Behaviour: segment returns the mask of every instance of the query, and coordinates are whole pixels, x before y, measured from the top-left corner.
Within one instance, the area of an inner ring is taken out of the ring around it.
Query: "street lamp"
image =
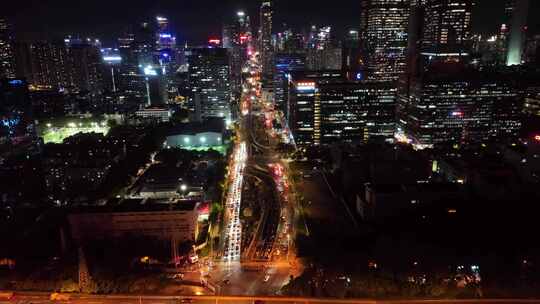
[[[181,188],[180,186],[181,191],[185,193],[185,192],[187,189],[187,185],[183,184],[182,183]]]

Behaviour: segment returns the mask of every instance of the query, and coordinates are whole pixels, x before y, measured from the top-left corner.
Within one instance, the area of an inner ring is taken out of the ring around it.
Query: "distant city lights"
[[[151,66],[150,65],[144,68],[144,74],[147,76],[157,76],[158,74],[156,70]]]
[[[122,58],[119,56],[104,56],[103,59],[104,61],[109,62],[118,62],[122,61]]]
[[[211,40],[210,38],[208,42],[211,44],[215,45],[219,45],[221,44],[221,40],[219,39],[212,38]]]

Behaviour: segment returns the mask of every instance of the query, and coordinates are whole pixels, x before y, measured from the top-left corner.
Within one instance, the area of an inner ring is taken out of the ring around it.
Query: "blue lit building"
[[[302,71],[305,69],[305,64],[306,56],[303,54],[294,54],[280,53],[275,55],[275,63],[274,84],[275,104],[277,108],[281,109],[285,113],[285,117],[289,116],[288,110],[286,106],[288,98],[288,84],[291,72]]]
[[[26,138],[35,136],[35,130],[27,81],[23,79],[18,79],[10,78],[0,80],[0,142],[15,142],[20,141]]]

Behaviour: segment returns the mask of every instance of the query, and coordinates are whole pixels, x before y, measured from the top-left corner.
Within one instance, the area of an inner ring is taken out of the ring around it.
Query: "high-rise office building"
[[[13,40],[11,28],[10,24],[4,19],[0,19],[0,78],[7,77],[11,78],[15,77],[15,60],[13,46]]]
[[[272,37],[273,15],[273,11],[272,2],[265,0],[262,4],[260,10],[260,31],[259,44],[260,42],[259,50],[262,69],[262,82],[265,87],[271,86],[271,84],[273,77],[273,52]]]
[[[145,81],[144,76],[139,65],[138,48],[135,42],[135,35],[129,31],[118,39],[119,53],[122,60],[120,68],[119,90],[123,92],[137,97],[141,99],[145,96]]]
[[[92,94],[100,93],[103,88],[103,57],[98,45],[93,41],[69,38],[61,42],[38,41],[30,43],[21,42],[16,44],[17,52],[16,60],[17,64],[17,76],[26,78],[28,82],[33,88],[40,89],[46,89],[67,90],[71,92],[89,92]]]
[[[104,71],[102,72],[104,88],[114,93],[119,92],[119,86],[121,74],[121,70],[122,58],[119,49],[115,48],[102,48],[101,51],[102,58],[104,65],[103,64]]]
[[[143,66],[152,65],[157,63],[156,52],[156,30],[154,26],[150,23],[144,22],[139,25],[136,29],[134,36],[133,46],[134,50],[137,54],[138,60],[138,64]]]
[[[94,94],[99,93],[103,88],[102,78],[103,64],[101,53],[99,47],[93,44],[84,42],[82,43],[71,43],[68,48],[68,52],[71,62],[71,72],[73,80],[74,90],[79,91],[85,91]]]
[[[296,143],[301,146],[318,145],[325,145],[340,142],[360,144],[375,138],[392,139],[395,131],[395,119],[396,89],[392,82],[368,81],[353,82],[346,80],[345,74],[339,71],[334,72],[333,71],[317,72],[293,73],[289,89],[290,93],[289,100],[291,111],[289,119],[289,124]]]
[[[370,78],[383,81],[391,80],[396,80],[405,72],[406,62],[407,33],[409,14],[409,0],[362,0],[361,4],[362,10],[360,32],[364,42],[363,46],[364,50],[365,64],[369,70],[369,74]]]
[[[516,137],[519,129],[520,95],[513,82],[497,71],[479,71],[468,65],[472,46],[470,33],[472,8],[475,3],[471,0],[419,0],[411,2],[407,74],[400,79],[398,103],[398,139],[407,141],[421,148],[445,143],[452,144],[477,143],[495,139]]]
[[[407,56],[407,71],[400,79],[399,94],[406,97],[415,85],[423,80],[423,74],[433,65],[448,61],[459,62],[465,62],[469,60],[472,47],[471,24],[471,17],[474,0],[412,0],[410,6],[410,11]]]
[[[224,25],[222,35],[222,44],[223,48],[231,49],[237,46],[242,45],[246,45],[248,41],[251,37],[250,18],[244,11],[238,11],[233,21]]]
[[[275,101],[276,107],[284,112],[286,118],[289,118],[289,110],[287,106],[288,94],[289,93],[288,86],[291,73],[305,70],[306,62],[306,57],[304,54],[292,53],[277,53],[275,56],[275,60],[274,89]]]
[[[26,78],[29,84],[37,88],[71,89],[74,86],[72,74],[72,59],[64,42],[49,42],[41,41],[39,42],[27,43],[21,42],[16,44],[17,52],[16,60],[17,64],[17,75]]]
[[[154,66],[160,63],[158,59],[160,56],[156,54],[157,45],[162,42],[161,46],[167,45],[168,38],[160,40],[158,31],[149,23],[143,23],[138,25],[133,29],[128,29],[124,35],[118,39],[119,53],[122,60],[120,68],[119,90],[143,103],[148,103],[148,92],[146,76],[144,72],[144,68],[150,67],[154,68]],[[167,20],[160,17],[157,21],[157,28],[162,29],[167,28]]]
[[[208,117],[221,117],[227,120],[231,120],[232,116],[231,109],[231,92],[229,62],[229,58],[227,50],[223,48],[194,48],[187,51],[189,67],[189,81],[192,92],[190,98],[190,106],[195,112],[198,120]]]
[[[162,107],[168,103],[167,79],[160,66],[156,65],[147,65],[143,67],[143,71],[145,79],[146,89],[146,105],[149,107]]]
[[[156,44],[157,60],[162,68],[165,72],[165,74],[173,74],[177,67],[176,60],[176,47],[177,49],[176,40],[176,36],[172,32],[170,28],[169,21],[166,17],[159,16],[155,18],[158,26],[156,34]]]
[[[506,10],[507,16],[510,20],[510,24],[507,54],[507,65],[520,65],[523,61],[526,37],[530,0],[512,0],[507,3]]]
[[[422,80],[415,82],[408,94],[400,95],[398,110],[399,126],[398,137],[422,148],[444,143],[455,144],[480,143],[490,140],[510,140],[517,137],[521,125],[520,120],[520,115],[522,107],[522,98],[512,77],[493,71],[482,71],[475,70],[459,62],[447,62],[430,65]]]
[[[445,47],[451,49],[462,50],[470,45],[471,33],[471,23],[472,11],[474,4],[474,0],[426,0],[424,14],[422,45],[423,49],[436,49]]]
[[[342,67],[342,47],[332,39],[332,28],[329,26],[319,28],[316,26],[312,26],[309,40],[307,44],[306,57],[306,68],[310,70],[340,70]]]
[[[359,31],[355,29],[350,29],[347,34],[343,43],[342,48],[342,68],[346,75],[349,80],[364,80],[365,76],[365,71],[363,66],[363,62],[360,42]]]
[[[313,71],[322,70],[338,70],[342,69],[342,48],[338,46],[330,46],[324,49],[308,49],[306,56],[306,68]]]
[[[241,95],[242,77],[242,69],[248,58],[248,51],[250,47],[252,36],[250,25],[250,17],[243,11],[238,11],[233,22],[223,25],[222,42],[223,48],[228,49],[230,61],[231,85],[232,97],[234,101],[238,101]]]

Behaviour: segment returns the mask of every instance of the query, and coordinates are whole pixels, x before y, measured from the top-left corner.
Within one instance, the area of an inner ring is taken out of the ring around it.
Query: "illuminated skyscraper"
[[[227,50],[222,48],[195,48],[187,51],[189,67],[189,81],[192,92],[191,97],[190,107],[195,110],[197,119],[209,117],[221,117],[226,120],[230,120],[232,116],[231,111],[231,92],[229,62],[229,58]]]
[[[16,44],[16,48],[17,76],[21,77],[25,77],[29,84],[37,87],[63,89],[61,88],[70,89],[73,85],[73,80],[71,66],[71,59],[69,55],[68,50],[64,42],[41,42],[25,43],[21,42]]]
[[[363,65],[363,60],[361,54],[360,42],[359,31],[355,29],[350,29],[347,34],[342,47],[342,68],[346,73],[348,80],[364,80],[365,76]]]
[[[119,51],[120,56],[122,59],[120,69],[119,90],[125,93],[135,96],[141,100],[145,94],[145,85],[144,76],[141,72],[139,66],[138,48],[135,42],[135,35],[129,31],[118,39]]]
[[[530,0],[513,0],[508,2],[506,9],[507,16],[509,17],[510,23],[510,35],[508,43],[507,56],[507,65],[519,65],[522,63],[523,59],[526,37],[528,15]]]
[[[73,80],[73,84],[75,91],[87,91],[93,94],[99,93],[103,88],[102,78],[103,66],[102,67],[103,62],[100,50],[96,45],[84,42],[82,43],[70,43],[68,50]]]
[[[471,16],[474,3],[473,0],[427,0],[426,4],[423,28],[424,32],[422,42],[424,48],[435,48],[445,46],[452,48],[463,48],[469,41],[471,37]]]
[[[248,58],[248,52],[252,39],[252,35],[250,25],[250,17],[243,11],[238,11],[233,22],[223,25],[222,42],[223,48],[228,49],[230,61],[231,83],[232,97],[234,101],[238,101],[241,95],[242,73],[242,68],[247,60]]]
[[[342,49],[339,44],[332,40],[332,28],[329,26],[319,27],[312,25],[310,36],[307,46],[306,68],[310,70],[340,70],[342,67]]]
[[[287,105],[288,97],[288,87],[291,73],[305,70],[306,60],[305,54],[287,53],[277,53],[275,56],[275,68],[274,83],[275,103],[278,108],[282,110],[287,118],[289,117],[289,109]]]
[[[176,36],[172,32],[170,28],[168,19],[164,17],[158,16],[156,19],[158,26],[156,37],[156,50],[158,53],[158,60],[163,69],[168,73],[170,69],[174,68],[176,53]]]
[[[472,69],[461,63],[448,62],[431,65],[421,79],[412,86],[408,95],[400,96],[398,111],[399,135],[420,147],[428,147],[438,144],[457,144],[480,143],[492,140],[510,140],[517,137],[521,126],[520,117],[522,106],[522,98],[511,75],[492,71],[482,72]]]
[[[13,40],[10,26],[6,20],[0,18],[0,78],[4,77],[8,77],[12,78],[15,77],[15,61],[13,47]]]
[[[270,86],[273,78],[273,56],[272,33],[273,12],[272,3],[271,1],[264,1],[261,6],[260,11],[260,35],[259,39],[260,45],[259,49],[261,61],[262,69],[262,76],[263,86]]]
[[[419,0],[411,2],[408,56],[408,73],[401,80],[399,89],[398,106],[398,138],[408,141],[420,147],[428,147],[439,144],[458,144],[479,143],[497,139],[506,139],[516,137],[519,129],[520,95],[511,78],[497,71],[481,72],[468,66],[471,44],[471,16],[474,0]]]
[[[122,61],[122,57],[120,56],[119,49],[107,48],[102,48],[101,53],[104,64],[103,81],[105,87],[112,92],[118,92],[118,87],[120,74],[120,70]]]
[[[422,76],[431,65],[447,61],[466,62],[469,58],[472,45],[471,36],[471,17],[474,0],[412,0],[410,6],[410,10],[407,55],[407,72],[400,79],[400,94],[407,98],[408,93],[417,82],[422,80]]]
[[[168,102],[167,89],[167,81],[162,69],[156,65],[148,65],[143,67],[143,72],[145,77],[146,85],[146,92],[147,106],[152,107],[162,107]]]
[[[374,138],[392,139],[395,127],[395,118],[396,88],[392,82],[369,81],[350,82],[346,80],[344,73],[338,72],[326,71],[322,72],[302,72],[292,73],[289,89],[290,116],[287,118],[296,143],[301,146],[324,145],[340,142],[359,144]]]
[[[118,39],[119,49],[119,53],[122,60],[120,68],[119,90],[136,98],[141,102],[145,101],[145,96],[147,101],[148,93],[146,77],[144,72],[144,68],[149,66],[153,67],[160,63],[161,56],[156,56],[158,45],[165,46],[170,37],[165,37],[165,40],[160,40],[159,29],[163,29],[167,27],[166,19],[160,17],[157,21],[157,28],[149,23],[142,23],[138,25],[133,29],[128,29],[124,35]]]
[[[365,42],[364,49],[365,62],[369,70],[371,78],[378,80],[397,80],[404,73],[406,64],[405,55],[407,44],[407,34],[409,14],[409,0],[362,0],[361,5],[362,9],[361,22],[361,36]]]

